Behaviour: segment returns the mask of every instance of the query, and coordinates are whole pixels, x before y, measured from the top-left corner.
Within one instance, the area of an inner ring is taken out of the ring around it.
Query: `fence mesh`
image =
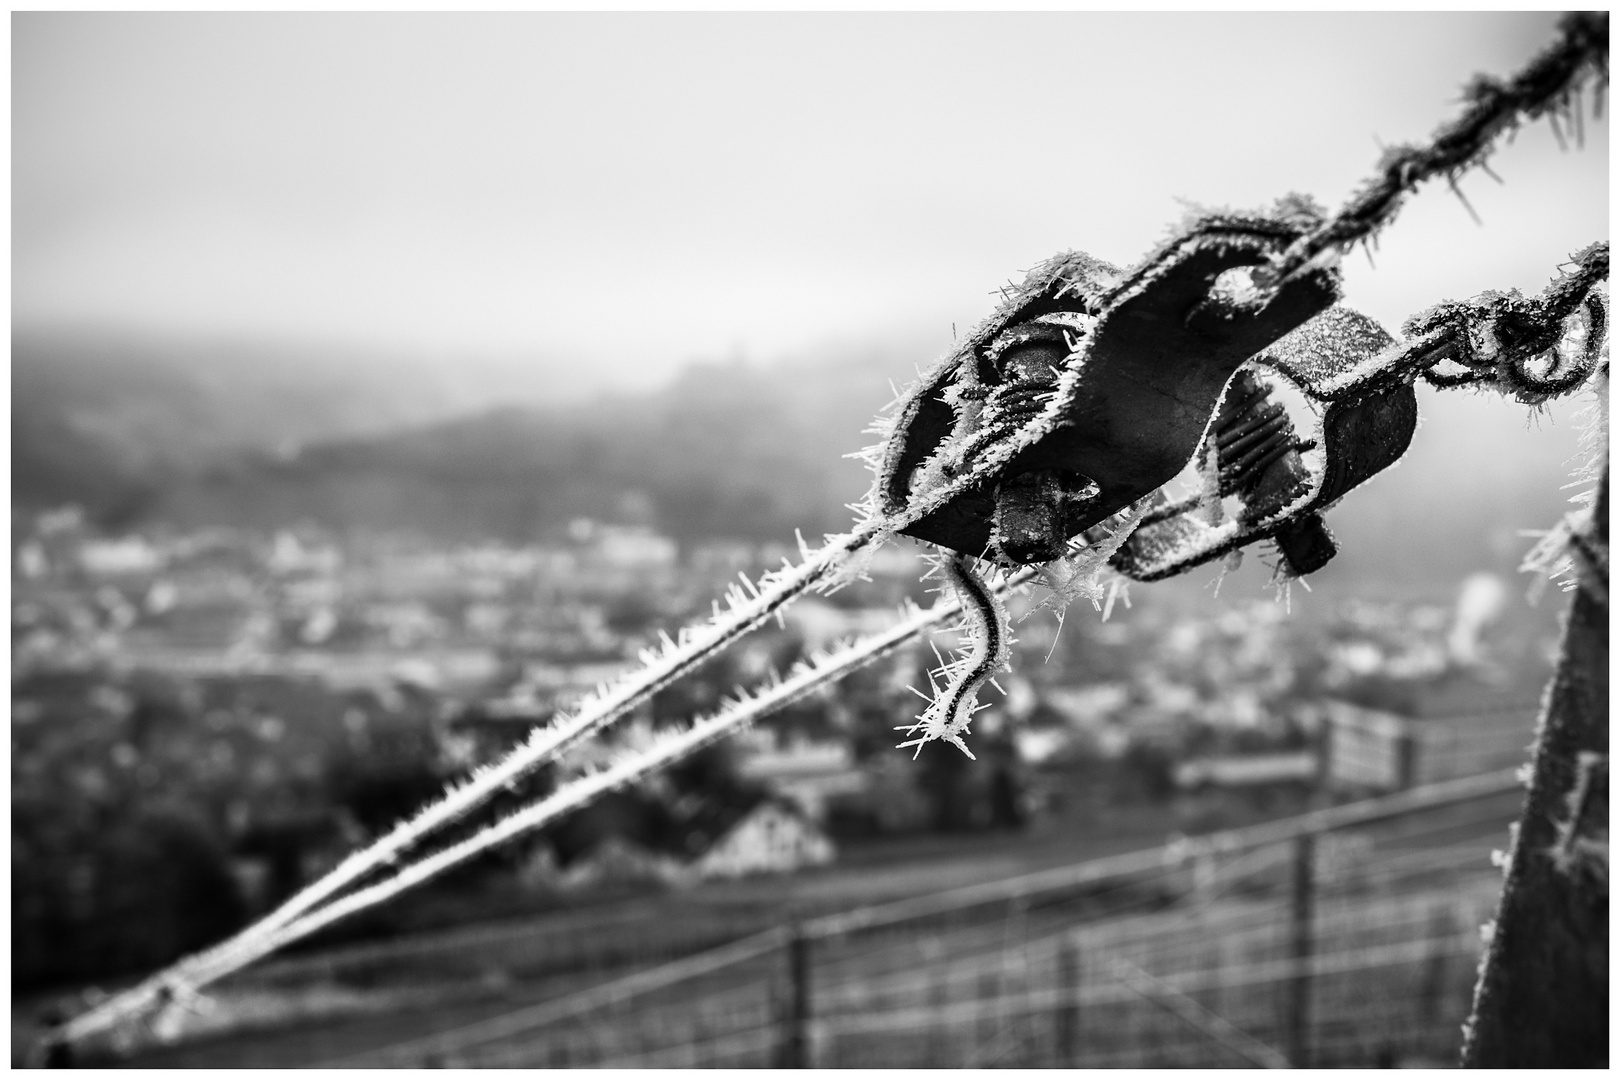
[[[1171,843],[1134,873],[1066,888],[1042,888],[866,927],[854,919],[835,932],[759,934],[722,963],[690,965],[691,975],[663,981],[646,968],[620,993],[589,990],[524,1017],[366,1055],[372,1063],[498,1067],[772,1067],[798,1063],[822,1067],[1151,1067],[1358,1066],[1454,1061],[1481,945],[1480,926],[1489,918],[1502,882],[1491,849],[1504,844],[1518,794],[1500,789],[1491,796],[1435,807],[1358,828],[1313,833],[1226,852]]]

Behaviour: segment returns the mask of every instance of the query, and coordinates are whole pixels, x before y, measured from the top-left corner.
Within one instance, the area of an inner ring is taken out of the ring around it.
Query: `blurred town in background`
[[[24,1000],[61,1003],[75,986],[113,983],[147,972],[246,924],[480,764],[630,665],[660,634],[700,618],[740,573],[751,578],[797,553],[786,544],[714,539],[681,544],[651,526],[573,518],[541,544],[442,542],[397,533],[347,538],[313,524],[272,530],[227,527],[107,529],[72,506],[14,515],[12,635],[13,988]],[[1287,605],[1268,593],[1214,603],[1206,586],[1169,594],[1142,587],[1105,622],[1083,604],[1062,621],[1020,599],[1014,668],[974,731],[975,760],[933,746],[915,760],[894,748],[934,656],[917,646],[633,789],[617,793],[386,908],[322,935],[315,950],[691,892],[736,879],[778,881],[777,908],[793,909],[804,876],[848,871],[833,893],[849,903],[922,890],[1023,845],[1033,867],[1521,763],[1554,648],[1556,601],[1531,610],[1499,574],[1477,573],[1440,598]],[[800,604],[626,722],[632,729],[684,721],[832,642],[887,628],[906,598],[929,603],[916,547],[884,548],[862,582]],[[490,814],[543,795],[553,778],[544,773],[510,792]],[[260,1006],[262,1025],[314,1010],[300,1006]],[[611,738],[567,763],[614,752]]]
[[[690,365],[670,385],[570,404],[486,405],[455,386],[505,393],[489,372],[175,341],[21,335],[13,356],[12,693],[13,1047],[24,1049],[43,1024],[245,925],[605,681],[710,609],[732,584],[798,557],[797,537],[842,529],[870,477],[847,458],[905,358],[870,348],[763,366],[735,360]],[[935,657],[919,643],[671,769],[293,948],[113,1049],[135,1064],[319,1064],[526,1008],[665,972],[749,932],[1164,846],[1167,874],[1184,839],[1378,794],[1417,790],[1522,763],[1556,644],[1562,597],[1516,573],[1532,531],[1559,520],[1579,425],[1570,406],[1537,415],[1493,399],[1424,393],[1425,424],[1407,457],[1329,514],[1341,554],[1282,599],[1260,550],[1216,589],[1217,566],[1131,591],[1105,621],[1085,603],[1058,618],[1018,600],[1014,665],[973,727],[974,761],[949,748],[895,749]],[[1133,994],[1084,942],[1182,931],[1098,922],[1095,896],[1010,894],[1034,951],[996,914],[958,946],[926,925],[906,931],[898,960],[857,947],[852,971],[818,945],[795,985],[826,1008],[840,999],[819,980],[843,979],[846,1020],[815,1012],[820,1037],[783,1035],[784,1017],[810,1031],[776,954],[712,976],[719,999],[671,984],[673,1015],[634,995],[578,1033],[574,1017],[473,1048],[462,1034],[399,1060],[504,1063],[1213,1063],[1247,1061],[1188,1019],[1302,999],[1288,884],[1223,883],[1218,867],[1181,886],[1133,881],[1122,918],[1171,917],[1198,897],[1249,897],[1204,935],[1237,951],[1137,957],[1139,971],[1204,1004]],[[1313,999],[1378,1000],[1394,1019],[1343,1011],[1337,1036],[1276,1005],[1243,1025],[1293,1060],[1337,1046],[1338,1061],[1444,1060],[1454,1049],[1471,969],[1514,799],[1498,791],[1432,848],[1376,850],[1334,888],[1378,870],[1389,919],[1361,892],[1339,898],[1349,924]],[[866,581],[800,603],[557,767],[569,771],[616,752],[615,739],[689,720],[835,641],[890,626],[904,600],[932,602],[917,546],[902,540],[880,551]],[[548,768],[451,829],[451,839],[548,793],[560,777]],[[1242,873],[1272,874],[1291,857],[1276,848]],[[900,978],[890,1009],[869,998]]]

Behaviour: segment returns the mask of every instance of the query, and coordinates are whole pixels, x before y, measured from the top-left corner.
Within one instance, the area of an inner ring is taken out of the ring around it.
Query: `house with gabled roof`
[[[833,842],[791,802],[781,798],[765,797],[739,814],[732,812],[723,826],[711,833],[704,851],[690,866],[698,878],[737,878],[756,874],[788,872],[831,863],[837,854]]]
[[[580,817],[566,824],[552,839],[560,864],[554,880],[565,888],[600,882],[640,880],[684,887],[708,879],[732,879],[759,874],[783,873],[831,863],[837,848],[821,829],[791,802],[777,796],[755,793],[726,800],[685,798],[668,807],[628,791],[605,796],[599,806],[583,808]]]

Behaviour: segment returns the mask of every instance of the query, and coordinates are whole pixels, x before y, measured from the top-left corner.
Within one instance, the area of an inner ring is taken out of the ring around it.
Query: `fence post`
[[[998,1018],[993,1019],[986,1017],[986,1012],[995,1005],[999,1006],[1003,988],[1004,968],[996,972],[987,970],[980,974],[976,982],[974,1000],[973,1045],[973,1055],[970,1060],[975,1062],[998,1032],[1002,1021]]]
[[[1395,745],[1397,774],[1396,785],[1399,790],[1405,790],[1418,786],[1419,778],[1421,747],[1416,725],[1403,719]]]
[[[1294,964],[1294,972],[1286,1005],[1286,1057],[1295,1068],[1310,1067],[1309,1029],[1311,1021],[1310,1001],[1312,982],[1309,964],[1313,951],[1313,915],[1315,884],[1314,866],[1315,834],[1304,833],[1295,839],[1290,920],[1290,954]]]
[[[783,1032],[779,1053],[779,1068],[811,1068],[810,1027],[812,1012],[810,986],[810,960],[809,939],[801,925],[794,924],[787,943],[788,987],[786,1006],[782,1012]]]
[[[1080,970],[1080,953],[1078,943],[1072,936],[1061,939],[1058,951],[1058,1000],[1054,1019],[1056,1028],[1058,1067],[1074,1067],[1078,1054]]]
[[[1420,990],[1419,1019],[1426,1028],[1440,1018],[1447,989],[1446,982],[1449,954],[1455,933],[1450,904],[1442,902],[1433,909],[1429,922],[1429,938],[1430,954],[1425,962]],[[1426,1029],[1419,1038],[1429,1035]]]

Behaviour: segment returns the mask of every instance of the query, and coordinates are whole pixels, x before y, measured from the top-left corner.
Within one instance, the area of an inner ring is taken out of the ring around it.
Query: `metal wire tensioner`
[[[1480,78],[1465,90],[1466,108],[1424,146],[1393,148],[1365,187],[1332,217],[1294,196],[1259,214],[1197,217],[1128,272],[1076,251],[1056,256],[1005,293],[1002,306],[877,420],[878,444],[860,453],[877,475],[854,529],[803,553],[803,561],[732,591],[723,610],[644,654],[642,664],[433,802],[245,930],[102,1001],[54,1031],[41,1047],[46,1058],[84,1040],[183,1007],[199,989],[344,917],[378,904],[731,733],[960,616],[969,651],[931,673],[935,694],[905,745],[945,739],[962,748],[978,690],[1006,663],[1011,635],[999,596],[1040,576],[1057,602],[1101,598],[1105,573],[1143,581],[1177,574],[1265,539],[1276,543],[1284,580],[1320,568],[1334,553],[1320,512],[1403,454],[1415,423],[1414,379],[1440,386],[1487,384],[1531,403],[1572,392],[1605,374],[1607,244],[1593,244],[1538,298],[1496,293],[1431,309],[1408,322],[1403,344],[1366,318],[1341,306],[1337,256],[1393,221],[1402,200],[1423,181],[1482,167],[1496,139],[1526,119],[1565,117],[1579,134],[1584,86],[1607,87],[1608,14],[1584,11],[1564,17],[1558,40],[1507,83]],[[834,648],[680,729],[629,745],[614,761],[565,779],[553,793],[468,837],[407,862],[404,854],[514,782],[614,723],[808,591],[832,589],[860,572],[860,558],[898,532],[938,545],[948,586],[934,608],[907,610],[892,631]],[[1289,384],[1306,400],[1308,418],[1285,412],[1272,387]],[[1199,483],[1174,498],[1164,488],[1191,463]]]

